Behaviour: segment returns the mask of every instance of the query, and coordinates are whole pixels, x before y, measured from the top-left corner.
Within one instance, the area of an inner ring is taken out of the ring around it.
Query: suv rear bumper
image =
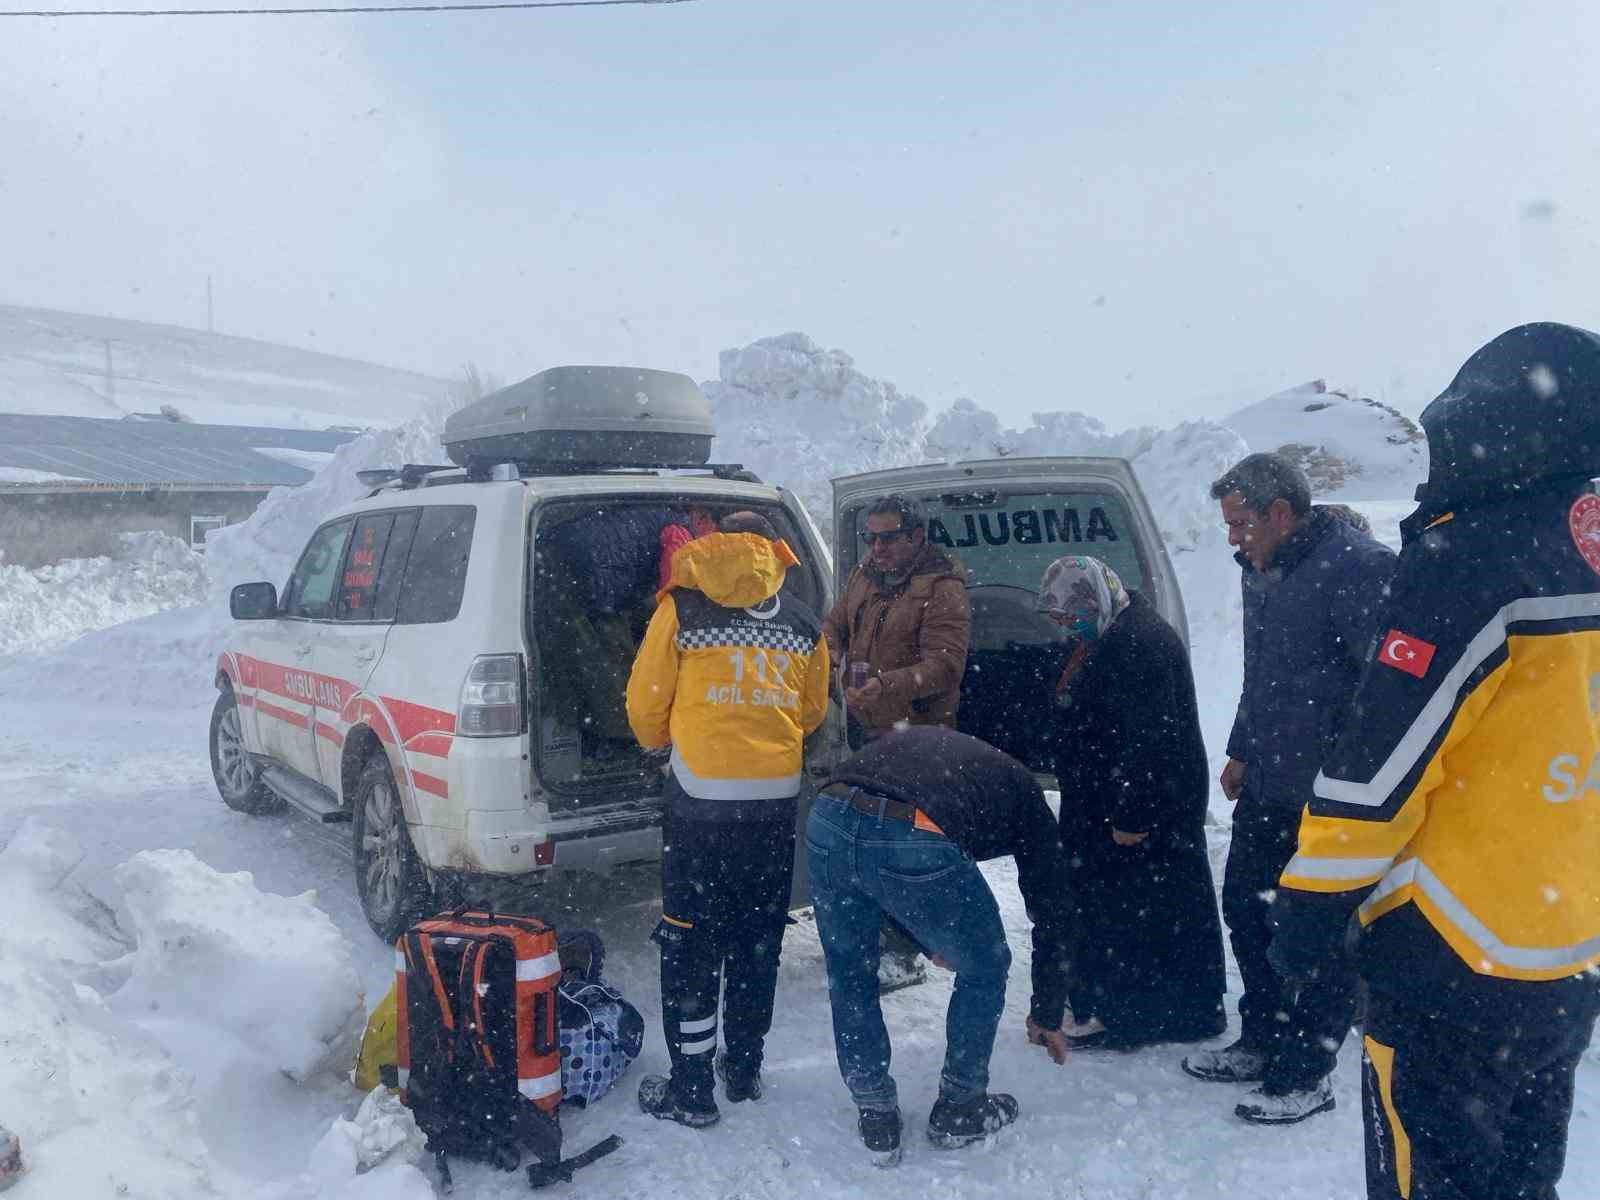
[[[542,804],[524,811],[468,811],[461,855],[447,855],[445,865],[493,875],[523,875],[552,867],[607,872],[613,867],[628,862],[659,860],[662,852],[661,815],[658,809],[629,806],[561,820],[550,820]]]

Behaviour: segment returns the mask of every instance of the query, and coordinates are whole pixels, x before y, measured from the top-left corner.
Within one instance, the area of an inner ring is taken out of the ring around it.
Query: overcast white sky
[[[453,15],[0,21],[0,301],[205,327],[205,275],[215,276],[218,329],[448,375],[469,360],[512,379],[557,362],[635,362],[714,377],[717,350],[795,328],[852,353],[861,367],[940,407],[963,394],[1019,423],[1035,410],[1081,408],[1116,426],[1205,414],[1321,374],[1415,411],[1488,336],[1531,318],[1600,326],[1600,6],[1589,2],[1187,3],[1076,4],[1019,0],[701,0],[672,6]],[[44,7],[48,0],[0,0],[0,9]]]

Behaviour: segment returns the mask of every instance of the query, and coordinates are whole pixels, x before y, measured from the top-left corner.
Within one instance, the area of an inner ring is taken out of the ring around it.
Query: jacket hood
[[[676,587],[698,590],[714,602],[727,608],[747,608],[763,601],[780,591],[788,568],[800,562],[783,540],[772,541],[756,533],[719,533],[708,534],[682,547],[673,557],[670,581],[662,594]]]
[[[1600,335],[1568,325],[1545,322],[1514,327],[1483,346],[1465,362],[1447,389],[1424,409],[1420,419],[1429,443],[1429,475],[1415,495],[1427,514],[1436,515],[1464,503],[1502,498],[1550,480],[1600,474]]]

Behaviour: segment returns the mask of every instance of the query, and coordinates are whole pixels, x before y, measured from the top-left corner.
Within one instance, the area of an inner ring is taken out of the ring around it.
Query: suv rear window
[[[422,509],[412,541],[399,594],[395,621],[402,624],[438,623],[453,620],[459,612],[464,588],[477,510],[471,506],[433,506]]]
[[[817,611],[824,595],[820,564],[810,561],[805,540],[781,506],[663,497],[633,500],[554,501],[539,508],[528,579],[528,632],[536,651],[531,682],[539,726],[536,742],[540,777],[547,786],[577,789],[578,799],[614,797],[618,786],[660,787],[659,763],[646,758],[635,742],[625,712],[624,691],[661,582],[664,545],[711,526],[724,514],[749,507],[767,517],[801,560],[785,581],[798,598]]]
[[[1146,587],[1147,580],[1137,546],[1132,517],[1122,497],[1112,492],[1005,494],[982,492],[965,495],[946,495],[928,499],[929,542],[950,551],[971,574],[971,585],[1003,585],[1036,591],[1046,568],[1054,559],[1071,554],[1093,556],[1106,562],[1131,590]]]

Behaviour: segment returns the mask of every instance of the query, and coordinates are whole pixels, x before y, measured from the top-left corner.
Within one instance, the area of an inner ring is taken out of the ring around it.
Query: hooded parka
[[[626,693],[627,716],[639,744],[649,750],[670,746],[673,777],[688,797],[713,802],[765,801],[792,798],[800,791],[802,739],[821,723],[827,706],[828,654],[816,614],[783,583],[788,568],[799,563],[787,544],[750,533],[711,533],[684,546],[673,556],[671,574],[635,660]]]

